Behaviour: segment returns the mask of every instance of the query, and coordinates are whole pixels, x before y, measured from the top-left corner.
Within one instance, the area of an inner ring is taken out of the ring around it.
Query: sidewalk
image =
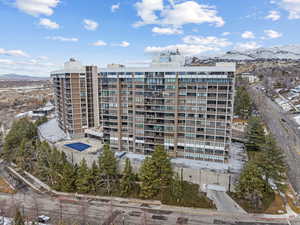
[[[207,193],[208,197],[214,201],[218,210],[219,211],[232,213],[236,213],[247,214],[247,212],[236,203],[226,192],[222,191],[208,190]]]

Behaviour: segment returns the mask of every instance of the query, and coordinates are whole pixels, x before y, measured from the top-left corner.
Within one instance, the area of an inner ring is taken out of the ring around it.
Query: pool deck
[[[59,142],[54,145],[57,147],[57,148],[66,152],[81,154],[96,154],[96,153],[101,151],[103,146],[102,145],[100,141],[94,139],[88,138],[77,138],[79,139],[75,139]],[[79,150],[77,150],[69,146],[65,146],[68,145],[73,144],[76,143],[82,143],[90,146],[86,149],[81,151]]]

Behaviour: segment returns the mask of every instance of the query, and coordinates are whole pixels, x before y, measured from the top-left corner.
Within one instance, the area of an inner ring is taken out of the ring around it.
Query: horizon
[[[185,58],[191,57],[196,57],[199,59],[212,59],[216,58],[221,57],[229,52],[238,52],[242,53],[250,51],[253,51],[261,49],[278,48],[283,47],[294,46],[298,46],[300,49],[300,44],[292,44],[288,45],[278,45],[274,46],[266,47],[261,46],[261,47],[253,49],[243,49],[245,50],[232,49],[218,54],[196,55],[192,55],[188,56],[184,55]],[[106,68],[110,64],[118,64],[123,65],[127,67],[142,67],[139,65],[151,65],[151,62],[153,58],[153,54],[150,59],[149,57],[149,60],[143,62],[139,62],[119,63],[110,62],[106,64],[94,64],[96,63],[87,64],[83,63],[80,59],[76,58],[75,59],[80,62],[83,66],[88,65],[94,65],[98,67],[99,68]],[[49,70],[49,74],[25,74],[13,72],[3,73],[0,72],[0,78],[1,76],[12,75],[22,76],[33,77],[42,78],[51,77],[51,72],[55,71],[55,70],[51,70],[50,72]],[[70,59],[75,57],[70,57],[69,59],[65,59],[65,61],[59,65],[56,70],[61,70],[64,66],[64,63],[68,61]],[[0,60],[0,70],[1,68],[1,58]]]
[[[95,0],[91,0],[88,4],[66,0],[35,0],[34,2],[26,0],[0,0],[1,20],[0,25],[5,34],[0,37],[0,74],[13,73],[47,77],[50,71],[59,69],[67,59],[74,56],[85,64],[96,64],[101,67],[107,64],[112,63],[128,65],[141,63],[150,60],[152,55],[161,51],[178,49],[186,56],[208,56],[219,55],[232,50],[249,50],[264,47],[270,47],[300,44],[298,39],[300,32],[294,28],[300,25],[300,1],[274,0],[246,0],[242,1],[234,0],[225,1],[215,0],[136,0],[112,1],[105,0],[100,3]],[[238,12],[235,8],[239,8]]]

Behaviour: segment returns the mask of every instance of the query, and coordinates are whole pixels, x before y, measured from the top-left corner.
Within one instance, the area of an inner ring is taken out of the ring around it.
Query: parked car
[[[37,221],[40,223],[46,223],[50,221],[50,217],[44,215],[40,215],[39,217],[38,215]]]

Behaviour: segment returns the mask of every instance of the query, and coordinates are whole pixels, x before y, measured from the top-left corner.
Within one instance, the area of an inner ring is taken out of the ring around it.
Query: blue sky
[[[74,57],[86,64],[95,64],[103,66],[109,63],[122,63],[128,65],[139,64],[149,61],[152,55],[164,50],[172,50],[178,48],[186,55],[208,55],[221,54],[229,50],[235,49],[242,50],[279,45],[300,44],[300,0],[71,0],[0,0],[0,27],[2,31],[0,37],[0,74],[7,73],[15,73],[48,76],[50,71],[60,68],[68,58]]]

